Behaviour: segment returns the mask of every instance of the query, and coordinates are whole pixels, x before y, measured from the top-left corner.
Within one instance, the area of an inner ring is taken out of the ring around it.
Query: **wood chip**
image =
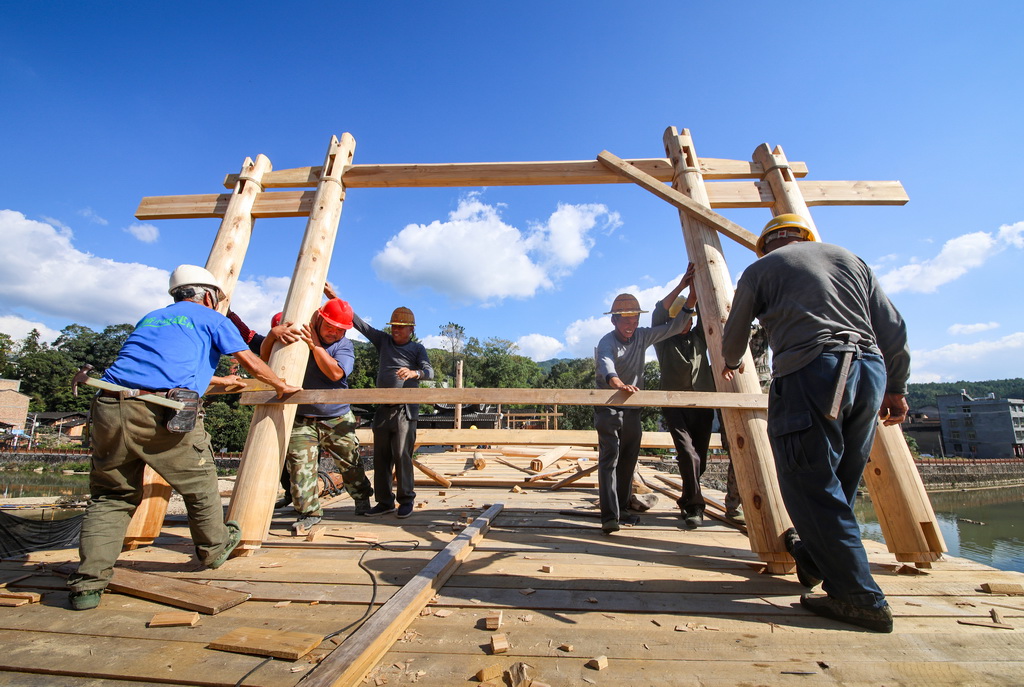
[[[0,599],[24,600],[28,603],[37,603],[41,601],[42,595],[41,593],[33,592],[16,592],[4,590],[5,591],[0,591]]]
[[[527,672],[528,665],[520,661],[515,663],[506,671],[511,687],[529,687],[531,680]]]
[[[998,610],[992,607],[989,612],[993,622],[997,624],[1005,624],[1004,620]]]
[[[527,596],[535,593],[536,591],[537,590],[531,588],[527,588],[525,589],[519,590],[519,594],[520,593]]]
[[[598,599],[594,597],[588,597],[586,601],[589,603],[596,604],[598,603]]]
[[[569,653],[574,652],[574,645],[566,643],[564,643],[559,646],[559,650]]]
[[[486,629],[493,630],[500,628],[503,623],[503,611],[498,611],[487,615],[484,619]]]
[[[554,571],[554,566],[552,565],[545,565],[541,566],[541,572],[546,573],[553,573]]]
[[[1012,625],[992,623],[981,621],[960,620],[956,621],[960,624],[966,625],[1000,629],[1015,630],[1016,628]]]
[[[260,565],[259,567],[262,569],[266,569],[282,567],[282,564],[278,562],[268,562]]]
[[[424,608],[420,610],[419,615],[420,617],[424,617],[429,616],[433,614],[433,610],[429,608]]]
[[[453,611],[449,609],[439,609],[433,613],[436,617],[445,618],[452,615]]]
[[[593,658],[586,663],[586,667],[588,667],[599,671],[608,668],[608,659],[606,655],[602,655]]]

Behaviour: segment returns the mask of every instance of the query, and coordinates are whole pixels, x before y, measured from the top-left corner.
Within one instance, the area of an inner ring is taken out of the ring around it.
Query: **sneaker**
[[[224,549],[220,555],[208,564],[209,568],[214,569],[218,568],[224,564],[241,541],[241,532],[239,524],[235,521],[229,521],[225,524],[228,530],[228,539]]]
[[[602,523],[602,530],[604,534],[609,535],[615,532],[619,531],[620,527],[617,520],[610,520]]]
[[[322,521],[322,517],[318,515],[309,514],[303,516],[292,525],[292,529],[298,534],[303,534],[308,532],[310,528]]]
[[[796,562],[796,573],[800,584],[811,590],[823,581],[807,572],[797,561],[794,555],[794,562]],[[800,540],[799,536],[794,528],[790,528],[783,533],[785,550],[792,556],[797,544]]]
[[[90,610],[95,608],[99,605],[103,590],[86,590],[88,591],[70,592],[69,598],[72,609],[77,610]]]
[[[367,515],[371,511],[371,507],[369,499],[356,499],[354,507],[354,514],[357,516],[363,516]]]
[[[377,504],[365,512],[364,515],[368,517],[375,517],[396,511],[395,505],[391,504],[377,503]]]
[[[820,616],[865,628],[879,633],[891,633],[893,629],[893,612],[887,603],[880,608],[870,608],[857,606],[828,596],[813,596],[806,594],[801,597],[800,603],[802,607]]]
[[[414,504],[410,503],[399,505],[396,516],[398,518],[406,518],[412,515],[414,508]]]

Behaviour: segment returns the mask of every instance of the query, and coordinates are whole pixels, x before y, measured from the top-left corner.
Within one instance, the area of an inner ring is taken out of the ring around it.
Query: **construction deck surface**
[[[919,573],[896,562],[882,545],[866,542],[875,574],[896,615],[894,634],[876,634],[814,616],[800,609],[796,575],[765,576],[741,532],[714,519],[695,531],[682,530],[675,505],[666,496],[634,526],[607,537],[599,530],[592,479],[555,491],[533,487],[514,493],[506,484],[529,475],[491,460],[486,470],[501,486],[481,486],[445,488],[418,483],[418,508],[408,519],[355,517],[347,496],[327,501],[323,531],[312,541],[291,535],[294,512],[277,510],[267,542],[252,555],[235,558],[216,571],[198,568],[184,518],[169,518],[156,544],[122,554],[118,567],[250,593],[249,600],[185,626],[146,627],[156,614],[183,609],[120,593],[106,593],[98,610],[70,611],[59,566],[78,562],[75,550],[47,551],[0,563],[0,580],[9,592],[42,592],[42,602],[0,609],[0,685],[81,686],[143,684],[292,686],[316,675],[318,663],[346,639],[367,613],[378,609],[490,504],[505,504],[488,533],[364,678],[351,684],[478,685],[477,672],[497,665],[496,685],[516,685],[504,671],[521,661],[535,682],[550,685],[1019,685],[1024,683],[1024,597],[983,593],[982,583],[1024,583],[1024,576],[950,557]],[[272,632],[308,633],[327,638],[302,658],[290,660],[216,650],[207,645],[241,628],[254,628],[287,645],[289,637]],[[449,475],[472,467],[472,454],[443,454],[423,459],[436,471]],[[492,637],[504,634],[509,651],[492,655]],[[502,627],[488,631],[484,618],[502,610]],[[588,667],[589,660],[606,656],[606,669]],[[527,467],[529,457],[508,457],[509,461]],[[994,607],[1004,628],[993,623]]]

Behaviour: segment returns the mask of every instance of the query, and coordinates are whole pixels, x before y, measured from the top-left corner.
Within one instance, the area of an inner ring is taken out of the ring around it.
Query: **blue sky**
[[[279,169],[321,164],[331,135],[353,134],[356,163],[434,163],[593,159],[604,148],[622,157],[662,157],[665,127],[688,128],[702,157],[748,159],[759,144],[782,145],[789,159],[807,162],[812,180],[901,180],[911,200],[903,207],[812,207],[824,239],[848,247],[870,263],[909,324],[915,382],[1024,377],[1024,310],[1020,298],[1024,243],[1020,113],[1024,6],[1018,2],[952,3],[778,3],[590,2],[444,3],[0,3],[0,242],[0,330],[20,338],[34,326],[50,339],[72,321],[94,327],[132,321],[166,302],[166,276],[178,263],[205,263],[218,220],[139,221],[132,216],[144,196],[222,192],[221,179],[261,152]],[[604,314],[616,292],[634,291],[650,306],[676,283],[688,263],[676,210],[635,185],[437,189],[353,189],[347,194],[329,278],[362,316],[381,325],[398,304],[413,308],[427,344],[449,320],[464,326],[469,337],[509,339],[534,359],[588,356],[610,324]],[[232,307],[262,331],[283,300],[305,222],[297,219],[258,219]],[[733,282],[755,257],[728,239],[722,239]],[[770,217],[768,209],[721,211],[756,234]]]

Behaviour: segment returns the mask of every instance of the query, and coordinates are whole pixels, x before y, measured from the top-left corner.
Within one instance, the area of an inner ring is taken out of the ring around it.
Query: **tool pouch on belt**
[[[196,391],[183,388],[173,388],[166,393],[168,399],[175,400],[183,403],[185,407],[176,411],[166,423],[167,430],[173,433],[188,433],[194,429],[201,409],[200,394]]]

